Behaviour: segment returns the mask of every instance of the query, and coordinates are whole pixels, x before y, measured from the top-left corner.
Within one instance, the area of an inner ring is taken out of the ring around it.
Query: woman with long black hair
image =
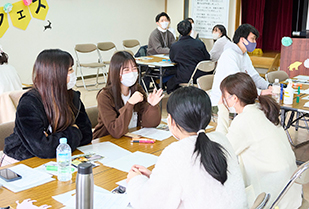
[[[156,164],[152,172],[144,167],[138,165],[134,165],[129,172],[127,180],[128,184],[127,191],[131,205],[135,208],[166,208],[170,209],[177,208],[203,208],[220,209],[224,208],[235,209],[242,209],[247,208],[244,184],[242,179],[241,172],[231,146],[226,138],[222,134],[214,132],[206,135],[205,130],[211,119],[211,104],[209,96],[203,90],[193,87],[184,87],[178,89],[172,93],[167,103],[168,121],[168,125],[171,132],[178,141],[173,143],[164,149]]]
[[[67,142],[73,151],[79,146],[89,144],[92,139],[91,123],[87,115],[83,104],[80,99],[80,93],[71,89],[76,83],[76,76],[72,67],[74,63],[73,58],[69,53],[58,49],[49,49],[41,52],[38,56],[34,64],[32,77],[33,83],[33,88],[22,95],[17,108],[14,133],[5,139],[4,154],[0,162],[3,165],[26,159],[33,157],[46,158],[56,158],[56,149],[59,144],[59,139],[63,137],[67,137]]]

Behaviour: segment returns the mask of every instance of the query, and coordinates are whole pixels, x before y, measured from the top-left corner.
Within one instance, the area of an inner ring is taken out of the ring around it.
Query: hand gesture
[[[143,101],[144,99],[143,94],[138,91],[135,91],[133,95],[132,95],[128,101],[130,104],[134,105],[138,103]]]
[[[162,96],[163,91],[164,90],[160,89],[157,91],[155,88],[152,93],[149,94],[147,99],[148,103],[152,105],[153,106],[157,105],[161,100],[164,96],[163,94]]]
[[[152,172],[148,169],[143,166],[139,165],[135,165],[131,168],[134,168],[138,169],[141,174],[147,176],[149,178]]]
[[[136,176],[141,175],[142,175],[140,171],[136,168],[132,167],[128,173],[126,181],[128,184],[130,180]]]
[[[269,86],[269,88],[261,91],[260,95],[272,95],[272,86]]]

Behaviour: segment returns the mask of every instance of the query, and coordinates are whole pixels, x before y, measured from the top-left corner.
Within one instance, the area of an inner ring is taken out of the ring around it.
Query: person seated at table
[[[110,134],[115,138],[119,138],[128,132],[128,129],[139,126],[148,127],[156,127],[161,122],[161,117],[160,108],[158,104],[160,102],[164,95],[162,95],[163,90],[161,89],[157,91],[156,90],[147,97],[142,87],[137,83],[138,75],[138,70],[136,62],[133,56],[129,53],[125,51],[116,52],[111,59],[106,87],[102,88],[97,95],[98,108],[99,112],[98,117],[98,123],[95,128],[93,135],[94,139],[100,137]]]
[[[192,29],[190,33],[190,36],[195,39],[199,39],[199,33],[193,29],[195,29],[194,25],[195,26],[193,18],[188,17],[188,18],[185,19],[187,20],[191,23]]]
[[[213,106],[217,106],[221,96],[220,84],[223,79],[229,75],[239,72],[243,72],[247,73],[251,76],[259,90],[258,94],[264,95],[272,93],[272,89],[268,82],[260,76],[253,66],[249,56],[246,51],[251,52],[255,49],[256,45],[256,40],[259,36],[259,33],[256,28],[255,28],[249,24],[243,24],[238,27],[234,34],[233,38],[233,42],[226,42],[225,49],[221,55],[217,63],[216,70],[214,77],[211,93],[211,100]],[[216,110],[213,111],[216,112]]]
[[[213,40],[214,38],[214,43],[213,47],[209,53],[210,53],[211,60],[214,62],[217,62],[224,50],[224,46],[225,46],[227,42],[231,41],[231,39],[227,36],[227,32],[225,27],[223,25],[217,24],[219,25],[215,25],[212,30]]]
[[[126,190],[129,196],[129,200],[133,208],[166,208],[170,209],[177,208],[203,208],[220,209],[224,208],[235,209],[243,209],[248,208],[246,198],[244,184],[239,166],[236,157],[230,144],[224,135],[220,133],[214,132],[206,134],[205,130],[211,119],[211,104],[210,99],[206,92],[193,86],[180,88],[171,94],[167,103],[168,121],[169,130],[178,141],[171,144],[162,151],[152,172],[143,166],[138,165],[134,165],[129,172],[127,178],[128,185]]]
[[[210,60],[210,56],[203,42],[199,40],[195,39],[190,36],[192,29],[191,23],[187,20],[184,20],[177,24],[177,28],[178,32],[182,35],[179,40],[172,45],[170,51],[169,56],[172,62],[177,63],[176,68],[176,75],[171,78],[167,81],[167,93],[170,93],[181,86],[178,85],[181,83],[188,83],[194,71],[197,64],[201,61],[206,60]],[[197,70],[194,76],[193,82],[196,83],[196,79],[201,76],[208,74],[212,74],[212,72],[205,72]]]
[[[262,192],[270,193],[270,198],[269,202],[273,202],[287,183],[295,170],[297,169],[295,156],[284,130],[279,124],[279,115],[280,107],[272,97],[268,96],[258,96],[255,84],[251,77],[245,73],[238,73],[228,76],[222,81],[220,87],[222,94],[222,98],[219,104],[218,121],[216,131],[225,134],[232,145],[238,158],[238,161],[241,167],[246,188],[248,204],[252,205],[255,198]],[[302,200],[301,196],[302,190],[302,185],[294,184],[285,195],[278,206],[285,209],[298,208],[301,204]],[[229,117],[229,111],[234,108],[238,114],[230,124]],[[258,98],[259,104],[254,103]]]
[[[0,94],[6,92],[18,90],[22,90],[22,84],[19,76],[16,70],[12,65],[8,64],[8,55],[3,51],[1,45],[0,47],[0,90]]]
[[[85,111],[84,105],[80,99],[80,92],[72,90],[76,82],[76,76],[72,67],[74,62],[72,56],[67,52],[57,49],[49,49],[41,52],[36,59],[33,69],[33,88],[22,95],[17,108],[14,133],[5,139],[4,156],[1,160],[2,164],[23,160],[33,157],[46,158],[56,158],[56,149],[59,144],[59,139],[63,137],[67,137],[67,142],[73,151],[79,146],[89,144],[92,139],[91,123]]]
[[[157,15],[155,19],[157,26],[157,27],[150,35],[148,43],[147,53],[148,57],[149,55],[164,54],[168,54],[171,46],[175,41],[174,35],[168,29],[169,24],[170,22],[170,18],[165,12],[161,12],[161,13]]]

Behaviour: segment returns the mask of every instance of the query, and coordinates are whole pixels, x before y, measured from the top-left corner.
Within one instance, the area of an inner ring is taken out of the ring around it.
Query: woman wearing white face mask
[[[205,130],[211,119],[211,104],[210,99],[206,92],[195,87],[184,87],[178,89],[171,94],[167,103],[168,121],[169,129],[174,136],[178,141],[171,144],[163,150],[152,172],[144,167],[139,165],[134,165],[129,172],[127,179],[128,184],[127,189],[129,200],[133,208],[162,209],[191,208],[197,209],[201,208],[218,209],[226,208],[233,209],[243,209],[247,208],[244,184],[242,178],[240,169],[237,163],[237,160],[232,148],[226,137],[219,133],[214,132],[205,134]],[[157,201],[152,201],[154,196]]]
[[[104,136],[109,134],[116,138],[119,138],[129,131],[127,129],[139,126],[148,127],[155,127],[160,123],[161,117],[160,109],[158,104],[164,96],[161,89],[157,91],[156,90],[147,97],[142,87],[137,83],[138,73],[137,65],[135,60],[131,54],[125,51],[119,51],[113,55],[110,64],[108,78],[106,86],[98,92],[97,97],[99,113],[98,118],[98,123],[94,130],[93,137],[96,138]]]
[[[59,139],[65,136],[73,152],[79,146],[90,143],[92,139],[91,123],[87,115],[83,104],[80,99],[80,93],[70,89],[75,85],[76,77],[73,68],[73,58],[69,53],[58,49],[43,50],[38,56],[33,67],[33,88],[29,91],[23,94],[20,100],[17,108],[14,133],[5,139],[4,157],[0,160],[0,164],[4,165],[18,160],[22,160],[36,156],[42,158],[56,158],[56,149],[59,144]]]
[[[224,47],[227,42],[231,41],[231,39],[227,36],[227,32],[225,27],[222,25],[215,25],[213,28],[212,33],[214,41],[214,43],[213,47],[210,52],[211,60],[215,62],[219,59],[221,55],[224,50]]]
[[[248,204],[252,205],[255,198],[262,192],[270,193],[270,198],[269,202],[273,202],[277,196],[287,183],[297,167],[295,157],[283,128],[279,125],[279,115],[280,107],[271,96],[258,96],[255,84],[251,77],[245,73],[236,73],[225,78],[221,83],[220,87],[222,94],[222,98],[221,105],[219,101],[218,123],[216,130],[225,134],[232,145],[236,154],[243,173],[243,177],[245,182]],[[285,209],[298,208],[301,204],[301,185],[294,184],[289,191],[284,197],[278,206]],[[231,111],[235,110],[238,114],[230,124],[228,108]],[[259,104],[254,103],[258,97]]]

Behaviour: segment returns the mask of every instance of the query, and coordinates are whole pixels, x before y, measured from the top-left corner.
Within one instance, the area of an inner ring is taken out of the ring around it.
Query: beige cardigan
[[[244,178],[249,206],[253,204],[255,198],[262,192],[271,193],[269,204],[273,202],[290,178],[295,170],[297,169],[295,156],[288,141],[286,134],[281,126],[276,126],[267,119],[263,111],[259,109],[258,105],[254,104],[245,106],[242,113],[235,117],[229,127],[229,116],[227,108],[223,104],[219,104],[218,121],[216,130],[226,135],[233,147],[237,156]],[[278,206],[281,209],[294,209],[300,206],[302,201],[301,196],[302,186],[294,184]]]

